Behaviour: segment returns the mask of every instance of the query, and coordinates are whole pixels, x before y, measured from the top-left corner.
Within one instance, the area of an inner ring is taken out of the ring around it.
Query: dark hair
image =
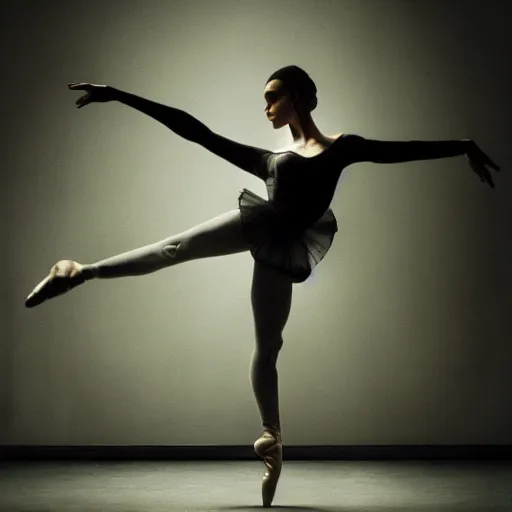
[[[315,109],[318,102],[316,94],[317,90],[315,83],[305,71],[296,65],[291,65],[279,69],[272,74],[268,79],[266,84],[275,79],[281,80],[286,90],[290,92],[293,100],[293,96],[296,95],[300,103],[305,106],[311,111]]]

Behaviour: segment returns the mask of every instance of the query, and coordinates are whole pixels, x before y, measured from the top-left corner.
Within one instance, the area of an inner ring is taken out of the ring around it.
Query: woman
[[[277,358],[283,343],[282,335],[290,310],[293,284],[305,281],[327,252],[337,230],[336,219],[329,207],[341,172],[350,164],[363,161],[391,163],[466,155],[474,171],[485,181],[494,186],[487,166],[500,170],[471,140],[386,142],[368,139],[355,134],[339,134],[328,136],[321,133],[310,115],[317,105],[316,86],[306,72],[297,66],[287,66],[277,71],[267,80],[264,91],[265,111],[274,128],[290,127],[294,143],[287,151],[275,152],[234,142],[215,133],[186,112],[150,101],[108,86],[83,83],[68,84],[71,90],[87,91],[76,103],[79,109],[93,102],[118,101],[154,118],[182,137],[198,144],[247,172],[257,176],[265,181],[269,197],[268,202],[244,188],[239,197],[239,207],[195,227],[152,244],[89,265],[67,260],[58,261],[51,269],[50,273],[31,293],[26,300],[26,307],[32,307],[61,294],[88,280],[147,274],[185,261],[250,251],[254,260],[254,269],[251,296],[255,325],[256,343],[251,362],[251,381],[262,420],[263,434],[254,444],[255,451],[264,461],[267,469],[262,482],[263,506],[271,506],[282,467],[282,445],[278,398]]]

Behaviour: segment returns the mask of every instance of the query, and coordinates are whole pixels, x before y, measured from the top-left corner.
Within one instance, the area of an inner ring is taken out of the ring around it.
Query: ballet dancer
[[[330,207],[337,183],[343,169],[356,162],[395,163],[466,155],[472,169],[482,181],[495,188],[488,166],[497,171],[499,167],[470,139],[439,141],[380,141],[352,133],[322,134],[310,115],[317,105],[317,89],[309,75],[298,66],[285,66],[269,76],[264,88],[265,113],[275,130],[289,125],[294,142],[288,150],[276,152],[239,143],[215,133],[197,119],[182,110],[154,102],[110,86],[85,83],[70,83],[69,90],[86,92],[76,102],[78,109],[92,103],[119,102],[152,117],[180,136],[203,147],[241,169],[265,181],[268,201],[244,188],[238,198],[238,207],[203,223],[154,243],[86,265],[73,260],[59,260],[51,269],[49,275],[36,286],[26,299],[25,305],[31,308],[68,291],[86,281],[142,275],[192,260],[250,251],[254,261],[251,298],[255,329],[255,345],[250,364],[250,378],[261,418],[263,435],[253,443],[256,454],[264,460],[265,468],[262,484],[263,507],[271,507],[282,466],[282,444],[278,392],[277,357],[283,345],[282,333],[290,313],[293,283],[303,283],[326,254],[338,229],[336,219]]]

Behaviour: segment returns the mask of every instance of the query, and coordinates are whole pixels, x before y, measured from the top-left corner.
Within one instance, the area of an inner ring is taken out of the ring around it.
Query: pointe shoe
[[[34,307],[51,298],[55,297],[64,293],[84,282],[87,279],[82,271],[83,265],[75,261],[69,260],[61,260],[52,267],[48,276],[37,285],[25,300],[25,305],[28,309]]]
[[[274,497],[282,467],[282,442],[280,432],[274,428],[266,428],[263,434],[254,444],[254,449],[257,455],[263,458],[266,467],[266,471],[263,477],[262,484],[262,499],[264,507],[270,507]]]

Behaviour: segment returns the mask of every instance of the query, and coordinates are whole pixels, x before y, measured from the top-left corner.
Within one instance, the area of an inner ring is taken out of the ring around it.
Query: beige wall
[[[66,90],[70,81],[104,83],[186,110],[217,132],[243,143],[276,149],[290,137],[285,130],[275,132],[264,116],[263,86],[276,68],[295,63],[308,71],[319,88],[319,105],[313,116],[324,133],[348,132],[385,140],[474,138],[504,169],[494,191],[480,183],[463,158],[392,165],[361,163],[345,169],[332,206],[340,228],[331,250],[309,282],[295,286],[292,312],[284,334],[285,345],[278,362],[283,430],[288,444],[512,444],[510,346],[511,272],[510,202],[510,80],[505,73],[508,61],[505,2],[435,2],[431,0],[248,1],[92,2],[59,2],[23,8],[23,1],[5,15],[2,105],[3,182],[7,208],[1,270],[5,294],[0,385],[0,444],[247,444],[260,433],[259,418],[250,385],[248,369],[253,343],[253,324],[249,296],[253,261],[249,253],[193,262],[143,277],[93,282],[31,311],[24,308],[24,297],[57,259],[70,258],[88,263],[166,237],[237,206],[237,195],[244,186],[264,196],[264,184],[204,149],[182,139],[154,121],[120,104],[95,105],[76,111],[77,94]]]

